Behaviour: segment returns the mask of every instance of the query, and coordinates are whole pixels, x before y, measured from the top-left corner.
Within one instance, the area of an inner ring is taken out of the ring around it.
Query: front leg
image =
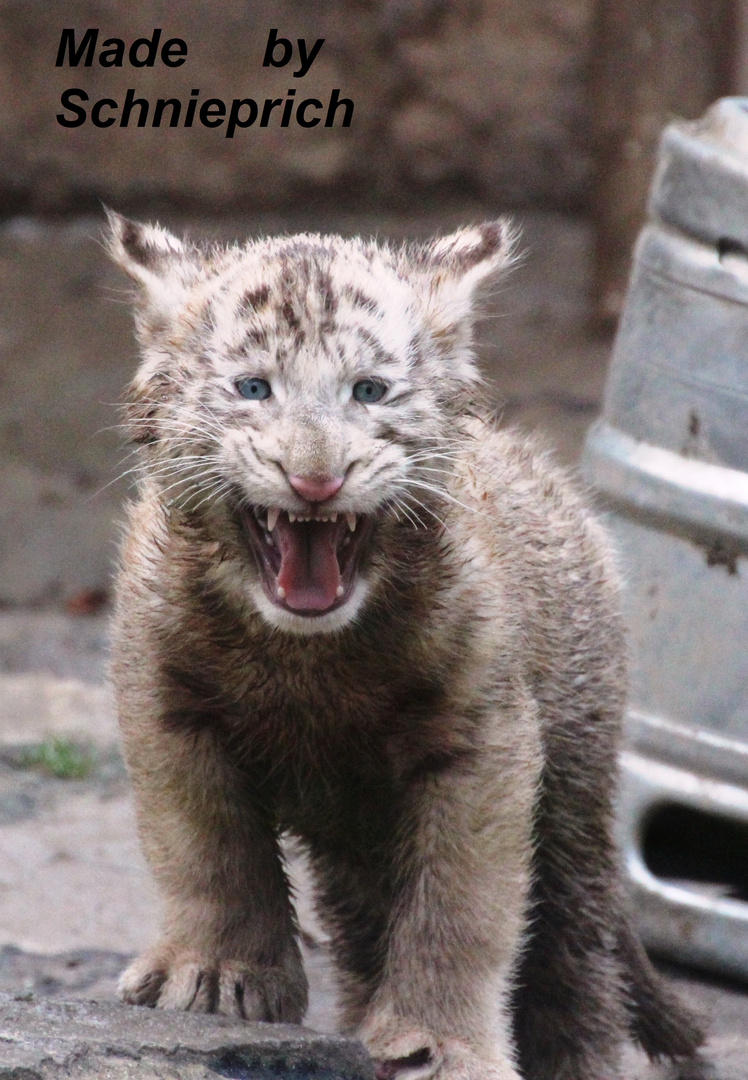
[[[228,761],[213,730],[170,729],[159,717],[128,710],[128,696],[119,696],[126,753],[132,776],[141,841],[165,905],[162,939],[124,971],[119,987],[121,997],[129,1003],[239,1016],[251,1020],[300,1022],[307,1006],[307,986],[296,938],[295,918],[274,830],[246,788],[246,780]]]
[[[430,769],[410,782],[401,837],[395,855],[395,879],[399,881],[386,934],[384,969],[378,986],[354,1029],[377,1061],[380,1080],[421,1080],[435,1074],[441,1080],[518,1080],[511,1034],[510,992],[527,919],[533,812],[541,758],[533,710],[529,708],[499,712],[482,744],[445,767]]]

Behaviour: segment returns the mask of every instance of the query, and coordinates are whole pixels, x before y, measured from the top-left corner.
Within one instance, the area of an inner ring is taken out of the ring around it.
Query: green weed
[[[92,749],[65,738],[51,738],[40,744],[24,750],[22,764],[28,768],[33,768],[60,779],[84,779],[90,774],[95,764],[95,755]]]

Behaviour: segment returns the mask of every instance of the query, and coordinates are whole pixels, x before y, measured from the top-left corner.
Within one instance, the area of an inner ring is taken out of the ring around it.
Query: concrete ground
[[[107,646],[106,601],[117,518],[125,484],[92,495],[116,475],[117,433],[92,434],[116,422],[114,406],[134,365],[128,314],[122,306],[103,303],[99,282],[116,291],[124,287],[92,240],[100,224],[91,221],[45,226],[19,220],[0,229],[0,263],[5,264],[5,320],[0,336],[0,606],[0,802],[0,991],[49,997],[112,999],[117,975],[127,958],[152,939],[157,926],[157,903],[138,848],[126,776],[118,753],[112,707],[105,681]],[[537,214],[523,223],[526,259],[493,299],[481,331],[480,354],[491,392],[506,421],[538,429],[569,465],[577,460],[586,428],[601,407],[609,343],[589,336],[585,317],[590,235],[583,222]],[[748,1079],[748,990],[691,973],[668,969],[688,999],[711,1015],[715,1069],[699,1074],[729,1080]],[[323,937],[315,922],[303,860],[291,851],[312,990],[309,1026],[332,1031],[335,1023],[334,978]],[[398,239],[488,215],[480,208],[406,221],[364,221],[362,229]],[[262,228],[330,227],[353,232],[353,220],[305,221],[262,221]],[[626,1066],[629,1080],[667,1076],[632,1053]],[[258,222],[209,225],[214,234],[244,234]]]

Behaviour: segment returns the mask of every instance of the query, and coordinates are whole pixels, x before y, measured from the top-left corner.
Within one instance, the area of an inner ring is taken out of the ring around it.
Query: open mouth
[[[240,521],[257,560],[266,594],[275,605],[303,616],[311,617],[323,615],[345,604],[353,590],[364,542],[371,530],[372,518],[368,515],[357,515],[351,512],[319,512],[315,515],[300,515],[277,508],[254,507],[240,512]]]

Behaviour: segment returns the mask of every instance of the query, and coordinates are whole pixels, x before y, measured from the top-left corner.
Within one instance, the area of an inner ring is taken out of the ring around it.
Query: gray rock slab
[[[123,1080],[207,1080],[214,1077],[253,1080],[292,1077],[296,1080],[371,1080],[374,1072],[369,1057],[359,1043],[342,1037],[323,1035],[292,1025],[247,1024],[222,1017],[163,1012],[117,1004],[63,1001],[28,1001],[9,995],[0,995],[0,1080],[55,1080],[59,1078]]]
[[[0,994],[0,1080],[87,1080],[98,1076],[114,1080],[208,1080],[215,1077],[249,1080],[292,1077],[296,1080],[371,1080],[374,1071],[364,1049],[356,1041],[289,1025],[248,1024],[223,1017],[164,1012],[115,1004],[65,1000],[33,1000],[29,994]],[[648,1062],[642,1053],[629,1049],[623,1059],[624,1080],[744,1080],[748,1074],[748,1039],[742,1033],[714,1036],[696,1060],[678,1065]]]

